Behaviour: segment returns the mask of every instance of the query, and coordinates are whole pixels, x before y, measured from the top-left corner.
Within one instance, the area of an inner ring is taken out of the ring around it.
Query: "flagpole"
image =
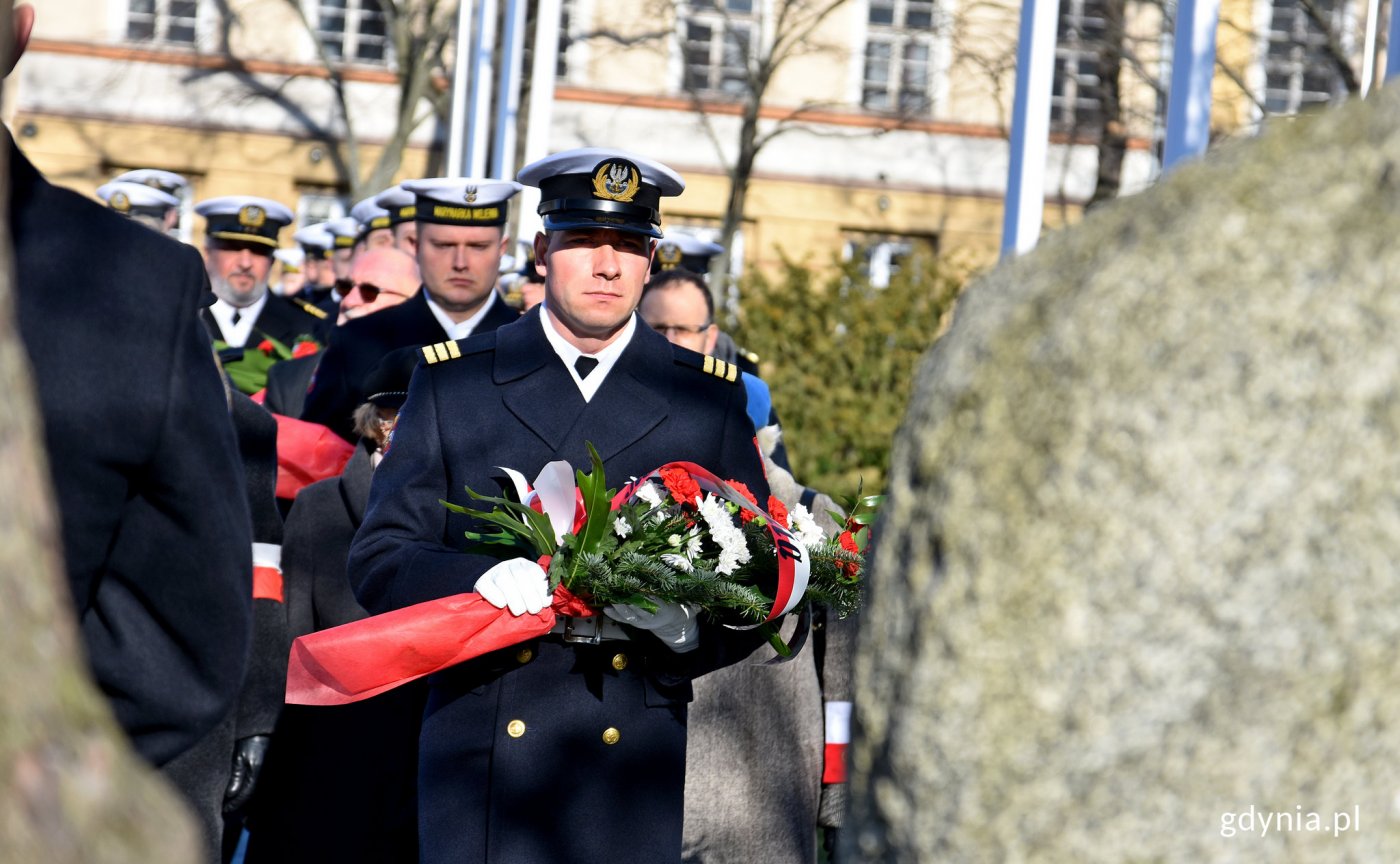
[[[497,0],[480,0],[475,25],[476,40],[472,65],[472,76],[468,113],[470,117],[465,158],[465,176],[483,177],[487,170],[490,135],[490,106],[493,87],[493,70]]]
[[[464,163],[465,135],[468,122],[467,108],[468,80],[472,39],[471,17],[472,5],[470,0],[459,0],[457,27],[455,41],[451,104],[448,126],[448,146],[444,175],[449,176],[465,176]]]
[[[1029,251],[1038,242],[1044,207],[1044,183],[1048,149],[1050,106],[1054,69],[1059,0],[1023,0],[1018,44],[1016,86],[1008,151],[1009,161],[1001,250],[1003,259]]]
[[[1201,156],[1209,145],[1211,101],[1211,85],[1213,81],[1220,0],[1179,0],[1173,46],[1172,69],[1162,170],[1164,174],[1180,163]]]
[[[502,72],[496,100],[497,114],[490,176],[502,179],[513,179],[516,169],[516,156],[526,4],[526,0],[507,0],[503,41]]]
[[[548,155],[552,122],[561,12],[561,0],[539,0],[536,15],[535,35],[530,84],[530,93],[523,160],[526,165]],[[520,195],[520,220],[517,237],[531,242],[535,234],[543,229],[542,222],[535,209],[540,202],[539,189],[527,186]]]

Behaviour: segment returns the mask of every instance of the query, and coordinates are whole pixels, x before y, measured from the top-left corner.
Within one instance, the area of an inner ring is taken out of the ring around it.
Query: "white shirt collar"
[[[586,378],[581,378],[574,367],[575,361],[584,354],[561,335],[545,304],[541,304],[540,320],[546,337],[574,380],[586,402],[591,400],[629,343],[636,330],[636,313],[632,313],[624,327],[610,343],[596,354],[588,355],[598,360],[598,364]]]
[[[470,317],[459,323],[452,320],[444,309],[434,302],[425,285],[422,289],[430,310],[448,335],[448,339],[453,340],[463,339],[471,335],[482,320],[498,300],[494,286],[486,301],[479,310]]]
[[[238,308],[218,298],[209,308],[227,344],[231,347],[244,347],[252,334],[254,324],[268,301],[268,293],[264,292],[260,298],[248,307]],[[239,314],[239,321],[235,324],[232,319],[235,311]]]

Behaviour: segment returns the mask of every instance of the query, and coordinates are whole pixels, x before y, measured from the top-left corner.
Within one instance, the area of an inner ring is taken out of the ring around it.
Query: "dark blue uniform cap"
[[[668,167],[642,156],[610,148],[580,148],[549,156],[525,167],[519,174],[520,182],[541,189],[541,202],[538,209],[547,230],[554,231],[588,228],[611,228],[660,239],[660,198],[681,194],[685,185],[683,179]]]
[[[669,234],[658,244],[652,267],[652,274],[668,270],[681,269],[703,275],[708,273],[711,260],[724,249],[721,245],[686,234]]]

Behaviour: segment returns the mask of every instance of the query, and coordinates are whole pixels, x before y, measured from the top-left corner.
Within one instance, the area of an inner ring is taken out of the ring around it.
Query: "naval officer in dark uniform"
[[[497,491],[501,465],[533,476],[552,459],[587,466],[586,441],[596,446],[615,484],[674,460],[690,460],[745,483],[764,501],[768,495],[740,383],[707,371],[703,355],[673,346],[635,316],[659,228],[659,198],[683,191],[682,179],[661,164],[615,150],[584,149],[559,154],[523,169],[521,181],[540,186],[545,233],[534,238],[537,264],[546,279],[546,301],[521,319],[489,333],[425,347],[387,455],[374,477],[366,516],[350,552],[350,577],[361,602],[373,613],[470,590],[518,616],[548,603],[546,575],[533,560],[500,561],[471,551],[463,535],[470,523],[445,509],[439,499],[467,503],[466,489]],[[557,632],[432,675],[420,740],[419,831],[424,862],[675,862],[680,858],[687,705],[692,677],[738,659],[756,647],[752,635],[720,627],[688,608],[662,603],[654,615],[609,606],[607,616],[561,621]],[[589,644],[566,640],[565,625],[597,632]]]
[[[417,260],[424,287],[409,301],[337,328],[323,356],[301,418],[328,426],[347,440],[356,440],[350,415],[365,400],[364,380],[385,355],[399,348],[420,346],[488,331],[518,318],[518,312],[505,304],[495,290],[501,258],[510,243],[505,231],[509,201],[521,187],[512,181],[439,178],[404,182],[403,187],[415,195],[414,217],[418,225]]]
[[[106,203],[111,210],[161,233],[166,233],[172,220],[172,214],[178,214],[179,199],[154,187],[129,181],[111,181],[99,187],[96,191],[97,197]]]
[[[293,215],[289,209],[275,201],[247,196],[225,196],[200,202],[195,208],[196,213],[206,218],[205,258],[210,281],[217,300],[202,316],[211,336],[233,348],[252,347],[269,337],[290,348],[302,337],[311,337],[320,320],[268,290],[268,278],[280,230],[292,221]]]
[[[388,211],[394,247],[410,255],[416,255],[417,241],[416,196],[400,184],[384,191],[375,197],[375,203]]]

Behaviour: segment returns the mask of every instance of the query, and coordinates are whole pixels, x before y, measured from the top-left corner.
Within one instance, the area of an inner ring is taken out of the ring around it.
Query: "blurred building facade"
[[[770,267],[784,256],[819,264],[836,257],[857,258],[879,280],[918,250],[962,254],[975,263],[993,258],[1000,238],[1019,4],[929,0],[563,0],[549,151],[588,145],[622,146],[662,160],[686,175],[690,188],[668,211],[667,225],[712,234],[723,215],[756,71],[765,83],[753,136],[759,140],[739,241],[746,264]],[[453,7],[443,0],[47,0],[39,11],[34,43],[8,86],[9,120],[27,154],[55,181],[86,192],[128,167],[161,167],[189,176],[194,199],[223,194],[257,194],[293,205],[302,224],[341,214],[361,194],[382,151],[403,154],[374,184],[442,171]],[[1139,0],[1061,0],[1045,223],[1073,221],[1101,183],[1126,193],[1145,187],[1155,176],[1169,41],[1160,5]],[[1363,66],[1365,11],[1341,0],[1225,0],[1214,120],[1222,134],[1250,130],[1272,113],[1289,113],[1354,92],[1346,69]],[[427,89],[404,86],[405,53],[421,66],[430,51]],[[1107,182],[1099,172],[1105,137],[1114,139],[1122,165]],[[764,72],[775,45],[785,53]]]

